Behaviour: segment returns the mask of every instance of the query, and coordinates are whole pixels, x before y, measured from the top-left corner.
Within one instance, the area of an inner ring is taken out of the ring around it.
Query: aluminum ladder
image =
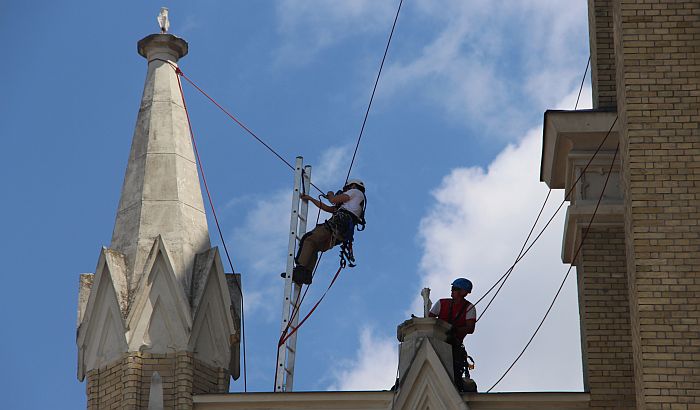
[[[303,166],[303,157],[297,157],[295,167],[294,188],[292,199],[290,224],[284,292],[281,326],[280,330],[281,334],[291,332],[298,324],[300,312],[298,312],[301,286],[292,281],[292,277],[295,260],[296,246],[306,232],[308,218],[308,201],[300,201],[301,192],[310,193],[311,181],[311,166]],[[294,332],[278,349],[276,375],[275,392],[291,392],[293,388],[296,348],[298,332]]]

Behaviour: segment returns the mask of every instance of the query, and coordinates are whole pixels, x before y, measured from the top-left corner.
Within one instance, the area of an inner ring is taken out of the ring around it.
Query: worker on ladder
[[[338,244],[342,244],[341,255],[343,261],[347,260],[351,267],[354,266],[354,257],[352,249],[352,245],[355,227],[359,225],[364,229],[365,222],[364,217],[366,202],[364,183],[358,179],[349,179],[342,190],[335,193],[329,191],[324,197],[333,205],[328,205],[306,194],[301,194],[301,199],[310,201],[320,209],[333,214],[331,218],[322,223],[317,225],[314,229],[303,236],[300,242],[296,258],[296,265],[293,271],[292,280],[299,284],[311,284],[314,269],[318,256],[318,252],[325,252]]]
[[[430,310],[429,316],[438,318],[452,325],[447,334],[446,342],[452,346],[454,377],[454,381],[458,390],[462,392],[476,392],[476,383],[471,379],[469,371],[471,357],[466,352],[463,342],[466,335],[474,333],[476,321],[476,313],[475,306],[465,298],[472,290],[473,286],[471,281],[465,278],[458,278],[451,283],[451,298],[439,299]],[[466,383],[462,376],[466,374]]]

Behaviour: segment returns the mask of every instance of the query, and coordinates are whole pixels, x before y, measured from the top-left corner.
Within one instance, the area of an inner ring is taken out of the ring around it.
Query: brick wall
[[[151,377],[154,371],[158,371],[161,377],[163,389],[164,408],[173,409],[192,409],[192,395],[204,393],[221,393],[228,392],[229,384],[229,375],[225,369],[212,367],[194,358],[190,351],[167,354],[128,353],[122,359],[102,368],[87,373],[87,387],[88,409],[147,409],[148,405]]]
[[[614,7],[618,107],[622,129],[621,141],[626,212],[627,262],[637,400],[639,408],[660,409],[700,409],[700,225],[700,133],[698,129],[700,118],[700,2],[683,0],[615,0]]]
[[[591,393],[590,407],[598,409],[635,409],[635,393],[629,315],[628,290],[627,284],[624,229],[621,224],[619,227],[592,227],[587,235],[577,262],[578,287],[585,389]]]
[[[593,108],[615,108],[617,104],[616,87],[616,74],[613,38],[613,0],[588,0],[590,53],[591,53],[591,75],[593,104]]]

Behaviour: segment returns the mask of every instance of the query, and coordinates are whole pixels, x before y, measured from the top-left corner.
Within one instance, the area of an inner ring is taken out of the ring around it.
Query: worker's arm
[[[326,197],[332,204],[336,205],[340,205],[350,200],[350,196],[344,193],[337,195],[336,195],[331,191],[330,191],[326,194]]]
[[[463,334],[473,334],[475,330],[475,326],[477,317],[476,310],[475,306],[468,302],[468,306],[465,319],[466,319],[465,326],[459,328],[459,330],[463,332]]]
[[[439,316],[440,308],[440,302],[438,301],[436,302],[435,302],[429,311],[429,317],[437,318]]]
[[[475,330],[476,319],[468,319],[464,327],[460,327],[458,330],[463,331],[467,334],[473,334]]]
[[[336,207],[330,206],[306,194],[302,194],[301,197],[302,200],[306,200],[310,201],[316,206],[322,210],[326,212],[332,213],[336,211]]]
[[[467,319],[465,326],[455,326],[453,327],[456,334],[460,339],[469,334],[473,334],[475,329],[476,320],[472,319]]]

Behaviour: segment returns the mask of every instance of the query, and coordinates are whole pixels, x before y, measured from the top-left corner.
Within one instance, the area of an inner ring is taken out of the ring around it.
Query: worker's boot
[[[475,381],[471,377],[469,371],[471,367],[473,370],[473,360],[470,356],[466,355],[467,358],[466,367],[464,370],[464,377],[462,377],[461,389],[459,390],[462,392],[477,392],[477,385]],[[471,364],[470,362],[471,359]]]
[[[304,284],[309,285],[312,283],[312,272],[305,267],[298,265],[293,270],[292,280],[296,283],[300,285]]]
[[[460,391],[463,392],[477,392],[477,386],[476,382],[472,379],[468,377],[467,377],[463,379],[463,380]]]

